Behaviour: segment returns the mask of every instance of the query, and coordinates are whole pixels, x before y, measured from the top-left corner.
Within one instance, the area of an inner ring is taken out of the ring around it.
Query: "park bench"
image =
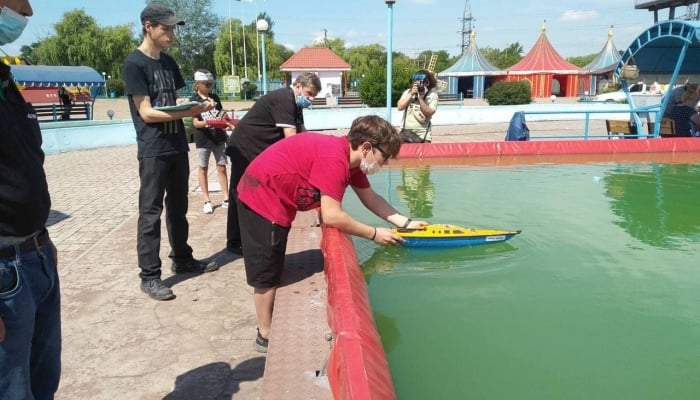
[[[362,100],[359,96],[333,97],[316,97],[312,102],[312,107],[319,107],[326,106],[330,107],[351,106],[365,106]]]
[[[36,117],[39,122],[46,122],[61,121],[67,106],[56,104],[32,104],[36,112]],[[73,103],[68,114],[70,120],[92,120],[92,104],[84,102],[86,103]]]
[[[631,126],[629,120],[605,120],[607,132],[609,136],[617,135],[630,136],[636,136],[637,132],[635,128]],[[672,137],[677,136],[675,124],[674,120],[670,118],[662,118],[659,130],[659,135],[662,137]],[[654,130],[654,122],[649,122],[647,126],[649,134],[652,134]]]
[[[456,102],[460,104],[458,105],[463,105],[463,95],[460,93],[452,94],[438,93],[439,103],[445,103]]]

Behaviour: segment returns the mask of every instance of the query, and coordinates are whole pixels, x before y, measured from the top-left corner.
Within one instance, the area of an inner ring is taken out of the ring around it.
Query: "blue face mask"
[[[300,95],[296,97],[296,104],[301,107],[303,108],[307,108],[312,105],[312,103],[306,96]]]
[[[3,7],[0,11],[0,45],[2,45],[14,42],[21,34],[28,23],[28,19],[22,15],[7,7]]]

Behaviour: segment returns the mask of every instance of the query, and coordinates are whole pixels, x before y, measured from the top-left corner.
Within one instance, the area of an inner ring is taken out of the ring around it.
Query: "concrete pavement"
[[[222,266],[220,271],[199,276],[173,276],[169,270],[167,235],[164,227],[161,254],[164,263],[163,278],[172,286],[177,298],[168,302],[153,301],[140,291],[136,255],[135,235],[137,218],[138,174],[135,145],[79,151],[47,156],[45,164],[53,203],[49,231],[59,251],[59,267],[62,289],[63,349],[63,372],[57,399],[121,399],[232,399],[260,399],[260,384],[266,358],[253,350],[255,319],[251,298],[251,290],[245,282],[242,259],[222,250],[225,240],[225,209],[218,208],[210,215],[202,214],[199,193],[190,192],[190,242],[197,258],[216,259]],[[190,188],[197,188],[196,174],[191,174]],[[215,192],[212,197],[214,204],[220,204],[221,195]],[[195,165],[193,155],[190,151],[191,165]]]

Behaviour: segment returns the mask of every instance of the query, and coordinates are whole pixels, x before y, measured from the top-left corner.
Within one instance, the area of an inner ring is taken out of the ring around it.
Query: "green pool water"
[[[700,164],[600,164],[487,167],[394,167],[372,177],[372,186],[403,212],[431,221],[493,228],[522,229],[522,234],[505,243],[466,248],[434,249],[380,248],[363,239],[354,240],[366,279],[376,321],[390,365],[398,399],[700,399]],[[380,222],[360,205],[350,192],[343,203],[351,214],[375,226]]]

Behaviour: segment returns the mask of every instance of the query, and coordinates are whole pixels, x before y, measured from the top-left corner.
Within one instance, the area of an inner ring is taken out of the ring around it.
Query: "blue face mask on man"
[[[298,95],[296,91],[297,89],[296,85],[294,88],[294,93],[296,97],[295,100],[297,105],[302,108],[307,108],[311,106],[312,102],[304,95],[303,86],[299,86],[298,88],[300,92]]]
[[[0,9],[0,45],[2,45],[14,42],[22,33],[28,22],[28,18],[27,18],[11,9],[5,6]]]
[[[296,97],[296,103],[299,107],[306,108],[310,107],[312,104],[312,103],[307,97],[303,95],[300,95]]]

